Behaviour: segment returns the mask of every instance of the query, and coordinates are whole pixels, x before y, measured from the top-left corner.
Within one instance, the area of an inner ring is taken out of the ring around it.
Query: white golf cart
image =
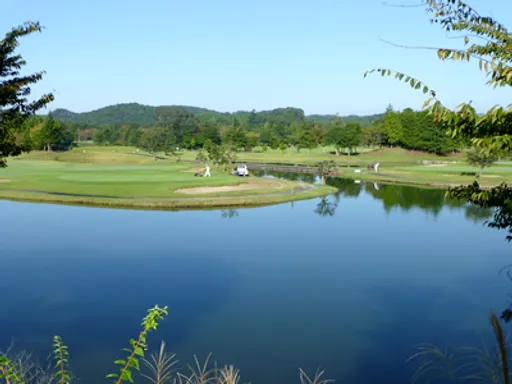
[[[244,164],[238,164],[236,168],[232,172],[233,175],[245,177],[249,176],[249,172],[247,166]]]

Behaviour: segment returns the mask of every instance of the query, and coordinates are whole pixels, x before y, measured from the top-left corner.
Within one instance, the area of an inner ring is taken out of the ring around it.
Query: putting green
[[[0,171],[1,179],[5,181],[0,186],[0,198],[42,201],[65,202],[98,205],[148,206],[169,207],[219,206],[256,205],[301,199],[323,195],[333,192],[334,188],[323,186],[301,186],[297,183],[256,178],[241,178],[220,170],[212,169],[212,177],[196,177],[193,170],[198,168],[192,164],[165,162],[148,165],[108,165],[22,159],[11,159],[7,168]],[[124,199],[123,203],[106,202],[105,199]]]

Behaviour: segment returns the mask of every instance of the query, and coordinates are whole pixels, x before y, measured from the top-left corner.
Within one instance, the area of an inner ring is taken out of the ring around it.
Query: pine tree
[[[418,120],[418,114],[411,109],[407,108],[400,113],[400,119],[403,131],[403,138],[402,143],[406,148],[411,149],[418,149],[420,142],[420,132]]]
[[[400,118],[397,112],[390,110],[388,110],[385,115],[384,120],[384,132],[385,138],[388,143],[392,145],[399,145],[402,143],[403,135],[403,130]]]
[[[5,158],[9,156],[16,156],[29,149],[22,142],[20,143],[16,136],[20,128],[27,119],[54,99],[51,94],[45,95],[30,103],[27,98],[30,94],[30,87],[42,79],[43,72],[33,74],[25,76],[21,75],[20,70],[26,63],[20,55],[15,53],[15,50],[19,44],[18,39],[34,32],[41,31],[41,26],[37,23],[26,23],[22,26],[16,27],[6,34],[4,38],[0,40],[0,167],[6,167],[6,163]]]
[[[65,134],[64,129],[61,123],[55,120],[50,113],[45,120],[41,129],[39,133],[40,137],[40,142],[46,147],[47,151],[51,151],[53,146],[58,143],[65,138]]]

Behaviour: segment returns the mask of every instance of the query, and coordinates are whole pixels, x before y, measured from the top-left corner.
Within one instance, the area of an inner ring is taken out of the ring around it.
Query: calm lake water
[[[4,219],[0,236],[0,253],[2,305],[0,311],[0,347],[27,348],[44,356],[51,351],[52,335],[61,335],[70,348],[72,370],[86,383],[107,382],[103,375],[118,370],[113,361],[124,356],[120,349],[128,346],[128,339],[138,335],[140,320],[153,304],[168,305],[170,314],[148,341],[155,350],[164,339],[172,352],[176,352],[184,369],[196,353],[202,360],[211,352],[220,365],[233,364],[241,369],[243,383],[298,383],[299,366],[313,373],[319,366],[340,383],[409,383],[415,366],[405,362],[419,343],[427,342],[456,347],[493,341],[488,319],[491,309],[499,314],[508,306],[512,283],[500,269],[511,262],[511,245],[505,241],[505,233],[482,226],[489,213],[445,200],[443,191],[381,185],[336,179],[329,181],[341,191],[326,198],[253,209],[176,212],[116,210],[0,201],[0,213]]]

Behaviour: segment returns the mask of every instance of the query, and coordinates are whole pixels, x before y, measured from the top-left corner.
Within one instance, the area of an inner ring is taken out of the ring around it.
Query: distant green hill
[[[127,104],[120,104],[109,106],[88,112],[80,113],[75,113],[65,109],[57,109],[51,113],[56,119],[67,122],[88,124],[89,125],[112,125],[132,123],[144,126],[148,126],[156,123],[155,107],[142,105],[137,103],[131,103]]]
[[[143,105],[136,103],[126,103],[109,106],[88,112],[81,113],[77,113],[64,109],[57,109],[51,113],[57,119],[61,121],[96,126],[134,124],[142,126],[151,126],[157,124],[156,106]],[[278,121],[283,118],[289,121],[306,119],[318,123],[326,124],[332,121],[337,117],[334,115],[313,115],[305,116],[302,109],[290,108],[279,108],[268,111],[260,111],[255,113],[255,121],[261,122],[269,120]],[[177,105],[169,107],[179,107],[185,109],[194,115],[198,119],[202,121],[214,120],[222,124],[230,124],[235,117],[241,121],[247,121],[251,112],[249,111],[239,111],[232,113],[214,111],[209,109],[191,106],[182,106]],[[376,119],[383,116],[383,114],[376,114],[374,115],[364,116],[350,115],[341,117],[344,122],[358,122],[364,125],[370,124]]]

